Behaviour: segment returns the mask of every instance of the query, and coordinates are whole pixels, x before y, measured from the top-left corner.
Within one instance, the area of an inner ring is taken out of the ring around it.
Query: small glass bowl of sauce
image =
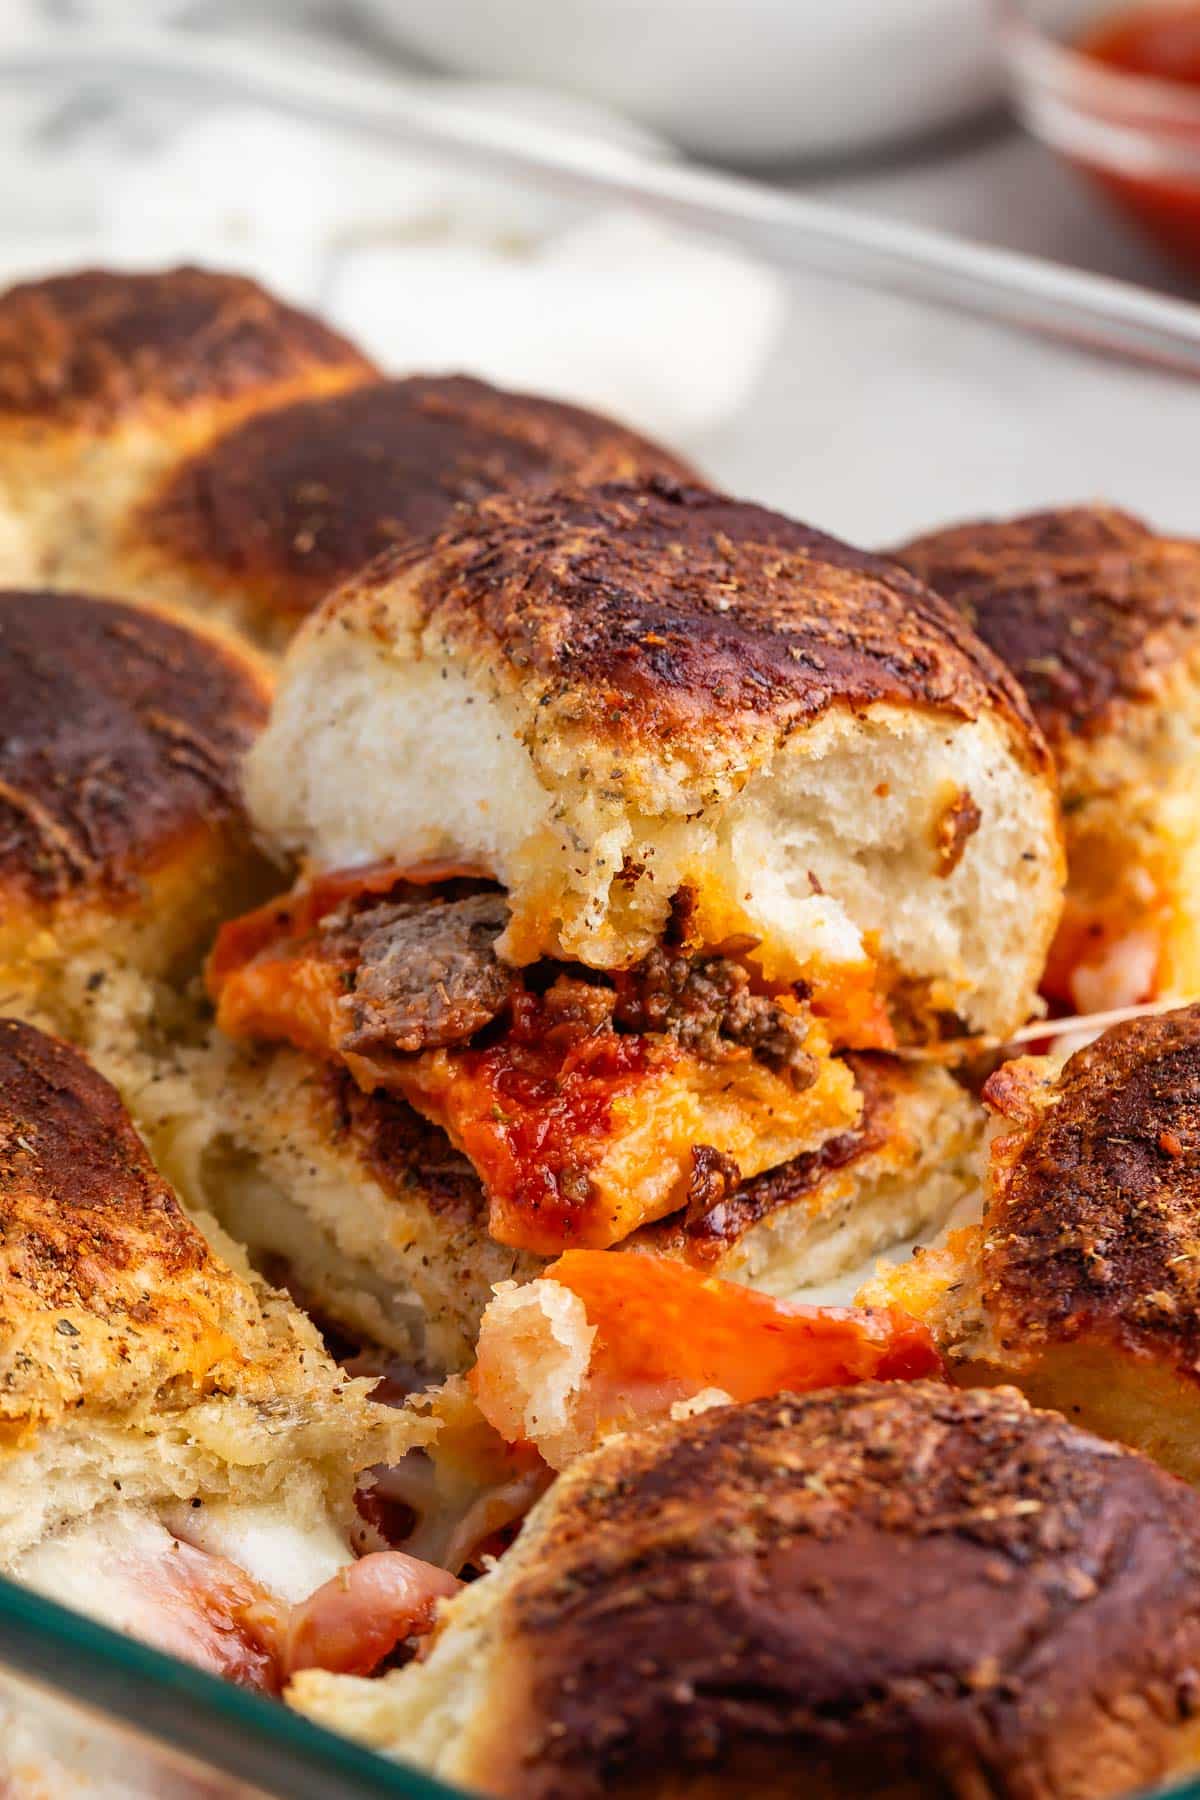
[[[1200,0],[1117,0],[1110,5],[1077,4],[1070,0],[998,0],[1003,35],[1019,111],[1031,130],[1078,169],[1178,263],[1200,277]]]

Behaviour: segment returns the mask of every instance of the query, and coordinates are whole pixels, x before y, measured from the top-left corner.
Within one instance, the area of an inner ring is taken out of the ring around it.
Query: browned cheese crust
[[[249,279],[185,266],[161,273],[135,274],[93,270],[15,286],[0,297],[0,419],[107,431],[130,413],[148,408],[177,411],[229,402],[302,383],[305,378],[362,379],[372,366],[343,338],[313,318],[277,300]]]
[[[742,1183],[735,1164],[700,1145],[696,1158],[697,1170],[688,1207],[634,1233],[617,1250],[650,1250],[700,1264],[718,1263],[747,1233],[774,1213],[815,1196],[830,1175],[864,1161],[885,1148],[895,1130],[909,1079],[903,1066],[892,1059],[868,1055],[848,1055],[864,1108],[858,1127],[829,1140],[818,1150],[795,1158]],[[486,1204],[480,1182],[468,1160],[451,1146],[443,1131],[426,1121],[403,1100],[380,1090],[365,1094],[345,1069],[331,1064],[322,1073],[320,1133],[352,1151],[359,1165],[394,1199],[410,1202],[416,1194],[433,1216],[486,1229]]]
[[[1200,1005],[1119,1025],[1069,1060],[1057,1082],[1026,1097],[1020,1072],[997,1071],[984,1091],[989,1104],[1014,1123],[1012,1137],[998,1141],[992,1153],[992,1194],[982,1252],[982,1296],[997,1349],[1014,1371],[1053,1345],[1098,1339],[1167,1364],[1194,1380],[1200,1359]]]
[[[62,592],[3,592],[0,603],[0,909],[17,908],[42,916],[63,905],[93,905],[112,912],[142,902],[144,881],[175,858],[210,853],[233,832],[245,832],[238,788],[239,759],[266,719],[270,689],[258,664],[234,649],[143,609]]]
[[[498,492],[544,491],[571,477],[585,483],[660,473],[688,478],[683,461],[603,417],[553,401],[503,392],[468,377],[419,378],[372,384],[338,396],[297,402],[247,422],[177,470],[130,524],[126,547],[192,570],[204,586],[231,590],[262,617],[262,628],[294,626],[332,588],[384,550],[439,531],[456,507]]]
[[[930,1384],[874,1386],[758,1402],[617,1440],[569,1471],[502,1601],[503,1672],[476,1774],[488,1791],[533,1800],[591,1800],[591,1796],[920,1795],[1105,1796],[1154,1778],[1176,1761],[1198,1709],[1200,1500],[1149,1464],[1030,1409],[1009,1389],[963,1395]]]
[[[897,551],[898,560],[954,606],[1019,679],[1051,745],[1058,750],[1074,736],[1092,736],[1113,728],[1126,705],[1156,700],[1174,669],[1200,647],[1200,544],[1159,537],[1141,520],[1109,508],[1077,508],[1039,513],[1010,520],[972,522],[917,539]]]
[[[246,1359],[265,1354],[258,1308],[251,1290],[218,1261],[155,1170],[114,1089],[69,1046],[12,1019],[0,1021],[0,1442],[13,1443],[85,1406],[107,1416],[220,1393]]]
[[[901,1102],[913,1080],[902,1064],[883,1056],[849,1054],[844,1058],[853,1071],[863,1110],[855,1128],[830,1138],[819,1149],[796,1157],[739,1184],[735,1166],[731,1182],[721,1179],[722,1171],[699,1167],[688,1208],[638,1232],[634,1244],[699,1263],[718,1263],[744,1236],[771,1215],[814,1197],[831,1175],[865,1161],[885,1149],[896,1130]]]
[[[638,488],[616,484],[558,493],[552,499],[496,497],[446,528],[430,557],[427,545],[385,560],[343,603],[367,615],[403,569],[422,564],[418,621],[498,666],[503,680],[531,695],[561,729],[633,749],[668,743],[682,754],[700,754],[713,741],[783,739],[834,706],[856,708],[883,701],[972,719],[991,711],[1005,721],[1017,752],[1030,767],[1047,768],[1048,754],[1019,688],[997,660],[964,628],[956,612],[897,568],[761,507],[657,478]]]

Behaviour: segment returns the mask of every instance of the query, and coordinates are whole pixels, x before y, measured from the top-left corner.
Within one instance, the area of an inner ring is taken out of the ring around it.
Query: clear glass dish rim
[[[438,96],[435,85],[338,70],[243,44],[225,47],[161,28],[92,29],[47,25],[0,33],[0,82],[56,81],[105,74],[149,84],[200,87],[487,167],[635,206],[741,243],[774,263],[974,314],[1005,328],[1054,337],[1072,346],[1200,380],[1200,308],[1125,284],[888,220],[881,220],[669,158],[655,158],[546,127],[475,110]],[[326,1731],[282,1706],[217,1680],[0,1577],[0,1668],[57,1699],[140,1732],[145,1739],[286,1800],[418,1800],[470,1800],[459,1790]],[[1199,1775],[1153,1790],[1153,1800],[1200,1800]],[[1038,53],[1055,53],[1036,33]],[[1060,49],[1061,62],[1083,62]],[[1008,15],[1016,0],[997,0]]]
[[[7,24],[0,20],[0,82],[28,83],[100,76],[263,104],[292,116],[331,124],[498,173],[531,179],[569,193],[638,208],[738,243],[778,267],[844,279],[873,292],[896,294],[1121,359],[1200,379],[1200,307],[1143,288],[891,219],[881,218],[669,156],[659,156],[465,102],[435,78],[409,78],[324,63],[314,56],[170,28]]]
[[[177,1756],[193,1759],[206,1773],[218,1772],[278,1800],[368,1800],[471,1800],[464,1790],[447,1786],[411,1766],[392,1761],[319,1726],[283,1705],[188,1665],[0,1576],[0,1671],[103,1724],[114,1724]]]
[[[222,1681],[65,1608],[0,1576],[0,1669],[104,1723],[134,1730],[142,1739],[279,1800],[376,1800],[473,1800],[467,1790],[446,1785],[410,1765],[386,1759],[303,1718],[282,1705]],[[1142,1792],[1136,1800],[1200,1800],[1200,1772]]]

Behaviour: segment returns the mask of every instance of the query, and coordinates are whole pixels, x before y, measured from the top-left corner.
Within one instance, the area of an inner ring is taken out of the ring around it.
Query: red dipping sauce
[[[1139,6],[1117,12],[1088,29],[1078,41],[1077,47],[1083,54],[1120,70],[1160,80],[1200,87],[1200,4],[1165,4]]]
[[[1124,159],[1114,155],[1113,161],[1081,160],[1083,169],[1172,256],[1200,272],[1200,0],[1161,1],[1116,10],[1083,33],[1073,46],[1079,54],[1111,71],[1177,89],[1179,106],[1160,104],[1149,89],[1114,90],[1103,106],[1104,122],[1138,135],[1140,158],[1147,166],[1113,166]]]

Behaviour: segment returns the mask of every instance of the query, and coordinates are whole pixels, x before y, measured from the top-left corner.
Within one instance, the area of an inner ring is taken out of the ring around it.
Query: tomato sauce
[[[1102,164],[1083,161],[1084,171],[1170,255],[1200,272],[1200,0],[1177,4],[1157,0],[1150,4],[1119,9],[1085,31],[1074,45],[1080,54],[1113,71],[1191,91],[1197,106],[1196,119],[1149,117],[1136,95],[1106,107],[1104,117],[1114,128],[1150,132],[1161,149],[1164,167],[1154,171],[1119,171]]]
[[[458,1053],[453,1060],[453,1084],[438,1095],[428,1088],[424,1070],[414,1070],[408,1098],[452,1133],[483,1178],[490,1200],[490,1232],[499,1241],[551,1255],[566,1243],[591,1242],[597,1225],[588,1174],[611,1140],[613,1101],[635,1090],[651,1071],[650,1045],[644,1036],[619,1034],[603,1025],[558,1023],[541,998],[522,991],[514,998],[512,1024],[499,1044]],[[666,1066],[670,1049],[659,1047],[654,1066]]]
[[[1085,31],[1078,44],[1083,53],[1122,71],[1157,79],[1200,87],[1200,5],[1160,3],[1121,9]]]

